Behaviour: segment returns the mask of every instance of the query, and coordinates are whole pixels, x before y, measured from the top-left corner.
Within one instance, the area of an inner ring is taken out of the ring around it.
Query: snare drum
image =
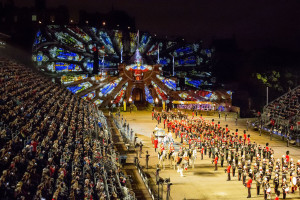
[[[286,194],[287,193],[289,192],[289,188],[288,186],[285,190]]]
[[[271,192],[271,188],[267,188],[266,192],[269,194]]]

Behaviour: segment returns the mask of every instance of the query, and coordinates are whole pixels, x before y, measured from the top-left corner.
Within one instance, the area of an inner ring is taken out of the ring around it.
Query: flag
[[[136,36],[137,44],[137,49],[139,46],[139,31],[138,29]]]
[[[174,55],[173,56],[173,71],[172,75],[174,76],[175,75],[174,72],[174,68],[175,64]]]
[[[121,64],[123,61],[123,57],[122,59],[123,51],[123,44],[121,47]]]
[[[158,65],[160,63],[159,54],[159,44],[158,47],[158,52],[157,50],[158,54],[157,53],[158,56],[157,61]]]

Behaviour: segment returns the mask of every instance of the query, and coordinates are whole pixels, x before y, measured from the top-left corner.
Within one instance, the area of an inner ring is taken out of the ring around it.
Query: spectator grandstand
[[[283,95],[266,105],[263,110],[262,121],[265,122],[266,127],[267,127],[275,133],[286,137],[288,136],[295,140],[299,137],[299,133],[300,111],[300,85],[292,90]]]
[[[0,167],[0,199],[73,199],[133,199],[135,195],[127,190],[125,176],[116,163],[116,154],[114,150],[110,131],[103,113],[97,109],[95,105],[75,96],[71,92],[57,84],[53,83],[45,77],[8,59],[0,58]]]

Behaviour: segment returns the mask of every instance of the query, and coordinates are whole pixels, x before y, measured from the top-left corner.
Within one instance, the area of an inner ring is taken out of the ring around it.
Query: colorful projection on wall
[[[68,33],[60,32],[55,32],[55,37],[56,35],[57,40],[64,44],[77,49],[78,50],[83,51],[84,49],[84,45],[78,40],[73,37],[71,37]]]
[[[61,62],[54,62],[56,63],[52,63],[48,64],[48,67],[47,67],[49,71],[58,72],[63,72],[78,71],[82,71],[81,67],[78,65],[69,63]]]
[[[97,75],[96,75],[92,77],[91,76],[91,80],[98,82],[104,81],[107,77],[101,74]]]
[[[48,73],[52,73],[56,76],[60,76],[62,84],[67,84],[68,88],[75,94],[79,94],[85,99],[91,99],[97,104],[103,106],[110,104],[112,99],[116,102],[121,102],[124,98],[125,92],[129,87],[124,87],[124,83],[132,81],[136,84],[145,84],[145,97],[141,99],[154,104],[153,94],[162,100],[169,100],[169,94],[173,99],[181,100],[177,92],[173,92],[178,88],[176,82],[171,78],[167,78],[161,75],[171,74],[173,62],[176,76],[184,75],[187,79],[186,84],[198,88],[204,85],[209,85],[212,80],[212,76],[210,72],[203,69],[210,69],[207,64],[212,56],[213,49],[201,49],[201,43],[188,43],[184,41],[175,41],[157,37],[148,33],[140,33],[138,38],[136,33],[126,32],[119,30],[106,30],[93,27],[66,26],[53,25],[41,27],[41,30],[37,32],[35,40],[33,44],[33,59],[39,69]],[[98,65],[99,67],[97,74],[93,74],[95,61],[99,61]],[[125,71],[120,64],[120,63],[126,64]],[[156,68],[155,64],[159,61],[160,66]],[[211,99],[215,95],[211,94],[207,99]],[[116,74],[122,78],[116,79]],[[190,96],[197,98],[196,96],[191,94]],[[137,60],[135,55],[139,55]],[[151,89],[149,85],[154,85]],[[226,98],[230,95],[226,93]],[[124,71],[118,71],[120,68]],[[83,79],[85,83],[81,83]],[[184,67],[192,66],[188,68]]]
[[[66,88],[69,90],[74,94],[76,94],[82,91],[91,87],[93,85],[89,82],[83,82],[85,83],[81,83],[77,85],[68,87]]]
[[[200,44],[191,44],[193,45],[188,45],[184,47],[181,47],[177,49],[173,52],[174,57],[178,57],[193,54],[191,53],[197,52],[200,46],[198,45]]]
[[[38,52],[35,56],[35,53],[32,57],[33,61],[35,61],[38,65],[42,65],[42,63],[48,61],[49,60],[48,56],[44,55],[42,52]]]
[[[151,40],[151,36],[146,34],[143,34],[141,39],[140,42],[139,46],[139,50],[142,54],[144,52],[147,46]]]
[[[196,66],[197,62],[196,58],[194,57],[196,56],[191,56],[183,59],[179,59],[175,61],[176,65],[179,66]]]
[[[155,76],[162,81],[169,89],[176,90],[176,82],[174,80],[160,76],[160,75]]]
[[[161,64],[162,66],[166,66],[170,64],[171,63],[171,59],[166,57],[162,57],[161,59],[160,57],[159,64]]]
[[[114,40],[117,45],[118,49],[120,52],[120,54],[122,50],[123,52],[123,44],[122,40],[123,36],[122,32],[118,30],[117,30],[113,32],[115,33],[115,35]]]
[[[94,103],[95,104],[97,105],[101,105],[103,102],[103,100],[97,99],[99,100],[95,100]]]
[[[71,63],[82,67],[81,69],[91,74],[93,70],[94,56],[93,48],[97,47],[99,63],[99,68],[116,68],[122,62],[130,64],[131,63],[124,59],[130,59],[136,51],[138,39],[137,34],[132,32],[126,33],[120,30],[112,30],[108,31],[92,27],[67,26],[49,25],[37,32],[33,50],[36,56],[40,50],[45,55],[49,56],[49,60],[44,60],[35,59],[36,62],[45,68],[48,66],[49,62],[63,62],[68,61]],[[150,64],[157,63],[158,57],[158,48],[160,53],[159,62],[160,64],[168,69],[173,66],[173,56],[175,56],[175,74],[181,70],[180,66],[199,66],[206,63],[213,51],[209,49],[200,49],[200,43],[195,43],[189,44],[184,42],[178,43],[179,42],[164,39],[160,39],[148,33],[139,33],[139,50],[144,57],[145,61],[152,61]],[[72,64],[69,68],[69,69],[58,67],[59,71],[79,71],[72,68]],[[47,37],[47,41],[42,39]]]
[[[230,99],[232,99],[232,95],[233,93],[234,92],[230,91],[225,92],[230,96]]]
[[[163,100],[167,100],[168,98],[168,97],[165,91],[162,90],[157,84],[152,81],[151,82],[154,87],[159,98],[159,99]]]
[[[128,84],[127,82],[117,94],[114,98],[114,99],[113,103],[115,104],[119,104],[118,103],[123,101],[123,98],[125,94]]]
[[[83,58],[84,57],[79,54],[75,53],[65,50],[62,48],[61,48],[54,47],[49,50],[49,52],[51,57],[54,58],[62,60],[75,61],[81,61]]]
[[[161,44],[163,43],[157,43],[153,44],[147,52],[147,54],[148,56],[153,55],[157,55],[158,53],[158,47],[163,45]]]
[[[185,84],[199,89],[200,87],[204,82],[203,80],[199,80],[198,78],[198,80],[194,80],[190,78],[185,78]]]
[[[144,72],[154,69],[153,68],[151,65],[141,65],[137,66],[136,64],[134,64],[126,66],[125,70],[126,69],[128,71],[138,70],[142,70]]]
[[[154,100],[150,93],[149,89],[146,85],[145,88],[146,101],[153,104],[154,102]]]
[[[188,94],[184,92],[182,93],[180,93],[179,96],[183,99],[185,100],[186,98],[187,100]]]
[[[46,42],[46,41],[45,37],[42,36],[41,31],[38,31],[35,38],[33,46],[34,45],[35,46],[41,43]]]
[[[100,39],[104,45],[104,46],[107,51],[107,53],[112,54],[114,54],[115,53],[112,42],[110,38],[106,32],[100,31]]]
[[[68,26],[68,27],[67,29],[71,32],[75,34],[80,38],[81,38],[87,42],[91,41],[92,40],[89,35],[86,34],[83,30],[78,27],[72,26]]]
[[[107,84],[102,88],[100,93],[99,94],[100,97],[110,94],[110,93],[119,83],[122,79],[122,77],[121,77],[116,80],[108,84]]]
[[[89,100],[89,101],[94,98],[95,98],[96,94],[95,91],[93,91],[81,97],[85,100]]]
[[[187,93],[185,92],[181,93],[179,95],[183,100],[192,101],[196,101],[198,100]]]
[[[136,33],[129,33],[130,37],[130,53],[134,53],[136,50],[137,35]]]
[[[88,78],[88,75],[86,74],[82,74],[84,75],[65,75],[61,76],[61,82],[64,84],[66,84],[82,80]]]

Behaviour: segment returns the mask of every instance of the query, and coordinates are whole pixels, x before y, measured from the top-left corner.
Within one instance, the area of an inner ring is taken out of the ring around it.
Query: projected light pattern
[[[137,34],[135,33],[129,33],[130,37],[130,53],[134,53],[136,50],[137,36]]]
[[[87,42],[91,41],[92,40],[90,36],[86,34],[83,30],[78,27],[70,26],[69,25],[67,29],[71,32],[72,32],[78,36],[80,38],[81,38]]]
[[[145,86],[145,89],[146,101],[152,104],[154,103],[153,97],[151,95],[149,90],[147,86]]]
[[[113,81],[113,82],[106,85],[105,85],[99,94],[100,98],[101,97],[110,93],[119,83],[122,79],[123,78],[118,78],[117,80]]]
[[[127,88],[128,84],[129,83],[126,83],[114,98],[113,104],[114,102],[114,104],[118,104],[118,103],[123,101],[123,98]]]
[[[57,62],[55,63],[50,63],[48,66],[48,70],[57,72],[61,72],[78,71],[82,71],[79,65],[69,63],[61,62]]]
[[[95,91],[93,91],[81,97],[85,100],[90,100],[94,98],[95,98],[96,94]]]
[[[32,57],[33,61],[34,61],[38,64],[36,65],[42,65],[43,62],[47,62],[49,60],[48,56],[44,55],[42,52],[38,52],[38,53],[33,55]]]
[[[64,84],[72,83],[73,82],[80,81],[84,79],[88,78],[88,75],[86,74],[82,74],[84,75],[65,75],[61,76],[61,82]]]
[[[185,78],[185,84],[196,88],[201,88],[199,87],[203,84],[203,80],[193,80],[189,78]]]
[[[137,46],[138,34],[133,32],[125,33],[119,30],[101,30],[94,27],[87,27],[81,28],[77,26],[66,26],[48,25],[42,30],[37,32],[36,37],[34,52],[42,51],[47,56],[51,56],[48,61],[43,60],[44,66],[47,66],[47,62],[72,61],[84,71],[92,72],[94,57],[92,49],[95,48],[99,51],[99,67],[111,68],[116,68],[125,56],[130,57],[135,53]],[[183,66],[190,66],[197,67],[209,63],[209,60],[213,51],[209,49],[201,49],[200,43],[196,43],[188,44],[183,42],[179,43],[174,41],[168,41],[154,37],[148,33],[139,33],[140,42],[139,43],[139,49],[142,54],[147,56],[149,60],[153,60],[156,64],[158,57],[158,48],[160,52],[160,56],[159,63],[165,67],[173,67],[173,55],[175,58],[175,67]],[[178,68],[175,68],[175,70],[182,70]],[[47,71],[47,67],[43,69]]]
[[[167,96],[165,91],[164,91],[156,84],[152,81],[151,80],[153,87],[154,85],[154,87],[159,98],[159,99],[163,100],[167,100],[168,98],[168,96]]]
[[[184,76],[191,79],[189,84],[196,88],[200,86],[204,79],[208,86],[212,80],[212,74],[208,71],[202,69],[210,69],[211,57],[214,49],[202,49],[201,43],[188,43],[182,40],[173,41],[157,37],[145,32],[129,32],[118,30],[105,30],[100,28],[92,27],[50,25],[42,27],[37,33],[33,45],[33,59],[39,69],[49,74],[60,77],[62,83],[67,85],[72,92],[87,100],[90,94],[93,101],[98,105],[105,107],[113,101],[120,102],[125,98],[129,98],[126,90],[131,89],[137,84],[141,84],[142,93],[145,97],[141,99],[151,103],[156,96],[163,100],[181,99],[176,89],[177,85],[174,79],[162,77],[161,74],[172,75],[173,64],[176,76]],[[134,62],[138,59],[133,55],[140,55],[138,62]],[[198,77],[200,82],[193,81]],[[96,65],[99,69],[93,69]],[[99,62],[94,66],[95,61]],[[116,79],[116,75],[121,76]],[[128,86],[124,87],[127,82]],[[155,64],[159,61],[159,65]]]
[[[46,42],[46,39],[42,36],[41,31],[38,31],[35,38],[34,42],[34,46],[35,46],[41,43]]]
[[[182,59],[177,60],[176,64],[179,66],[195,66],[197,64],[196,59],[194,56],[190,56],[192,57],[189,57]]]
[[[94,103],[95,105],[99,105],[103,103],[103,100],[97,99],[99,100],[95,100]]]
[[[106,32],[100,31],[100,39],[104,45],[105,47],[108,52],[108,53],[113,54],[115,53],[113,45],[110,38]]]
[[[91,80],[96,82],[100,82],[104,81],[107,77],[101,74],[97,75],[96,75],[92,77],[91,76]]]
[[[185,100],[186,98],[187,100],[188,94],[184,92],[182,93],[180,93],[179,96],[183,99]]]
[[[91,87],[93,85],[89,82],[83,82],[85,83],[81,83],[77,85],[68,87],[66,88],[69,90],[74,94],[78,93],[82,91]]]
[[[155,76],[162,81],[169,89],[176,90],[176,82],[174,80],[160,76],[160,75]]]
[[[123,37],[123,33],[121,31],[117,30],[113,31],[115,32],[115,35],[114,40],[117,45],[119,51],[121,52],[123,47],[123,41],[122,43]]]
[[[193,45],[189,45],[182,47],[179,48],[174,51],[173,54],[176,57],[183,56],[193,54],[191,53],[197,52],[200,47],[200,45],[198,44],[191,44]]]
[[[168,66],[166,65],[170,64],[171,60],[169,58],[163,57],[165,58],[161,58],[159,64],[163,65],[164,66]]]
[[[84,45],[78,40],[74,38],[67,33],[59,32],[55,32],[55,35],[58,41],[62,42],[63,44],[68,45],[77,49],[78,50],[83,51],[84,49]]]
[[[232,91],[228,91],[225,93],[229,94],[231,99],[232,99],[232,96],[233,92]]]
[[[157,44],[153,44],[150,48],[147,53],[148,56],[153,55],[157,55],[158,51],[159,43],[155,43]]]
[[[84,57],[79,54],[72,52],[69,51],[62,48],[58,48],[54,47],[49,50],[49,51],[52,58],[60,59],[60,60],[77,61],[81,61],[83,58]]]
[[[149,43],[151,39],[151,36],[145,34],[143,35],[142,36],[139,47],[139,50],[142,54],[145,50],[145,49]]]

